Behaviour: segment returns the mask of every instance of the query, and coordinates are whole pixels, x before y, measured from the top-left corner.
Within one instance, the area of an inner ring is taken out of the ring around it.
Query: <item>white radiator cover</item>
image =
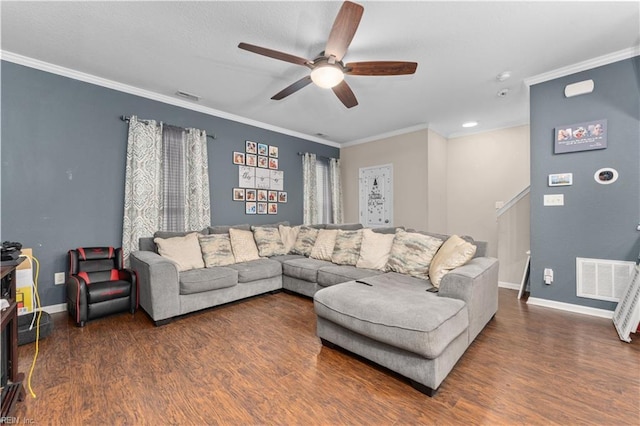
[[[576,258],[577,296],[594,299],[607,301],[618,302],[623,295],[633,275],[635,266],[635,262],[613,260],[582,258]]]

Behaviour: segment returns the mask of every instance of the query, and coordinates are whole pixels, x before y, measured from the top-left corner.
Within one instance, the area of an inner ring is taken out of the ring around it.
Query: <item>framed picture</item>
[[[588,122],[575,123],[568,125],[563,125],[555,127],[554,150],[554,154],[568,153],[591,150],[606,149],[608,141],[607,132],[607,119],[602,119]]]
[[[278,192],[276,191],[268,191],[268,202],[273,203],[277,202],[278,198]]]
[[[278,147],[276,146],[270,145],[269,147],[269,151],[268,153],[269,157],[278,158]]]
[[[233,201],[244,201],[245,199],[245,190],[242,188],[233,188]]]
[[[246,164],[245,163],[245,154],[241,152],[234,152],[233,155],[233,164],[242,165]]]
[[[284,172],[280,170],[269,170],[270,174],[270,187],[267,189],[283,191],[284,189]]]
[[[276,170],[278,169],[278,159],[274,158],[269,158],[268,165],[269,169],[273,169]]]
[[[256,179],[255,178],[257,168],[253,167],[243,166],[239,166],[239,182],[238,186],[242,188],[255,188]]]
[[[276,203],[268,203],[268,214],[278,214],[278,204]]]
[[[567,186],[572,185],[572,173],[562,173],[560,174],[552,174],[548,175],[548,186]]]
[[[257,154],[257,143],[252,141],[247,140],[246,142],[246,146],[245,150],[247,154]]]
[[[263,168],[268,168],[268,157],[264,156],[258,156],[258,167]]]
[[[267,214],[267,209],[268,203],[266,202],[258,202],[257,205],[257,214]]]
[[[278,202],[281,203],[287,203],[287,192],[280,191],[279,193],[278,191]]]
[[[256,201],[256,189],[246,189],[245,192],[245,199],[247,202],[252,201]]]
[[[266,144],[259,143],[258,146],[257,154],[263,156],[267,156],[268,154],[268,145]]]
[[[251,166],[255,167],[257,164],[257,155],[253,154],[246,154],[245,159],[245,163],[247,166]]]
[[[256,202],[246,202],[245,205],[245,214],[256,214],[256,208],[257,210]]]
[[[268,191],[266,190],[261,189],[257,190],[257,201],[260,202],[267,202],[268,200]],[[265,213],[266,211],[266,206],[265,208]]]

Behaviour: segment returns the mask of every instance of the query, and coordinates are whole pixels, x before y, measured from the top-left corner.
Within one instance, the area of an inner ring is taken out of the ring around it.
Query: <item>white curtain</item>
[[[139,238],[152,236],[158,230],[183,231],[203,229],[211,223],[210,210],[208,159],[205,132],[197,129],[185,129],[159,124],[152,120],[140,120],[133,116],[129,120],[129,130],[127,154],[123,227],[123,253],[127,264],[130,252],[137,250]]]
[[[317,223],[318,219],[317,193],[316,174],[316,155],[312,153],[304,153],[302,157],[303,173],[303,223],[308,225]]]
[[[161,227],[162,215],[163,174],[162,169],[162,126],[152,120],[146,121],[138,121],[137,117],[131,116],[129,122],[129,127],[126,166],[124,204],[123,235],[122,247],[125,261],[127,261],[131,251],[137,250],[139,238],[151,236]]]
[[[340,169],[340,159],[330,158],[329,161],[329,178],[330,194],[333,223],[339,224],[343,223],[343,205],[342,198],[343,200]]]

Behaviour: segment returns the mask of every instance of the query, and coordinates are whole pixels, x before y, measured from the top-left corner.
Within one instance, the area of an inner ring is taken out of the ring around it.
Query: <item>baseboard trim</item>
[[[526,303],[532,305],[551,308],[576,313],[609,319],[613,319],[613,311],[589,307],[561,302],[544,299],[529,297]]]
[[[67,310],[67,303],[62,303],[64,304],[50,305],[42,307],[42,310],[50,314],[62,312],[66,312]]]
[[[501,281],[498,282],[498,287],[503,288],[515,290],[519,290],[520,288],[520,284],[507,282]]]

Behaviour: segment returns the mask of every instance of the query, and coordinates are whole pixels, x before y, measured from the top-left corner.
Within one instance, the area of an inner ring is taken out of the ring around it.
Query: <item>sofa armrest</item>
[[[487,257],[479,257],[471,260],[464,265],[451,271],[443,277],[438,291],[438,296],[460,299],[466,302],[469,313],[469,342],[470,344],[498,310],[498,259]]]
[[[162,257],[156,253],[148,251],[135,251],[130,254],[131,269],[137,272],[138,281],[140,306],[149,314],[154,321],[159,321],[174,317],[180,314],[179,286],[179,278],[177,265],[172,261]]]

